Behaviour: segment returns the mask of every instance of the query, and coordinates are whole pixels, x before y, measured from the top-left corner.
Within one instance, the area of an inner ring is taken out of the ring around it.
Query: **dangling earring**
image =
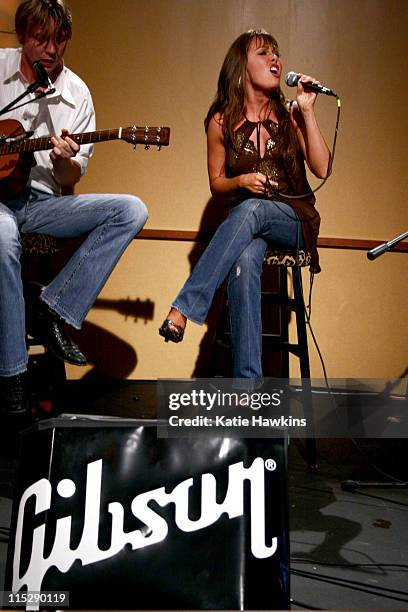
[[[242,84],[242,77],[240,74],[238,81],[238,87],[240,88]]]

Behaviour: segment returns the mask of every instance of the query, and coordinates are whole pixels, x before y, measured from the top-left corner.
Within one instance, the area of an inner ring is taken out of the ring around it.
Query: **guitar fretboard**
[[[51,135],[32,139],[16,139],[16,142],[7,142],[0,144],[0,154],[3,155],[24,152],[31,152],[52,149],[54,145],[51,140]],[[69,137],[78,144],[88,144],[105,141],[114,140],[121,138],[122,128],[115,128],[117,129],[112,129],[76,134],[70,134]]]

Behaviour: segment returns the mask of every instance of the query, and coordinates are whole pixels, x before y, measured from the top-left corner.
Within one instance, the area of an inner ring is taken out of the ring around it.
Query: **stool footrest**
[[[263,335],[263,344],[270,350],[280,350],[289,352],[299,356],[301,352],[300,344],[290,343],[283,340],[278,336],[275,336],[271,334]]]
[[[282,294],[270,291],[265,291],[263,290],[261,294],[263,300],[269,304],[272,305],[284,306],[288,310],[294,311],[298,308],[302,306],[302,303],[300,303],[294,298],[289,298]]]

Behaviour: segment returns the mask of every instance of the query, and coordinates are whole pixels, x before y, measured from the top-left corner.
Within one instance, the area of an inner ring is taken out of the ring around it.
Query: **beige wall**
[[[231,41],[245,29],[263,27],[274,33],[280,43],[285,71],[300,70],[316,76],[341,94],[342,114],[333,176],[318,194],[318,207],[322,217],[321,236],[386,240],[407,230],[407,139],[408,3],[400,0],[116,0],[88,1],[70,0],[74,18],[74,36],[67,53],[67,64],[84,78],[93,93],[99,129],[129,125],[162,124],[172,126],[171,145],[159,153],[119,142],[97,144],[88,174],[77,190],[137,193],[149,206],[150,216],[147,228],[197,230],[209,197],[206,169],[205,135],[201,124],[215,91],[220,64]],[[322,273],[315,279],[312,322],[331,377],[397,377],[407,367],[408,255],[390,253],[370,263],[363,252],[321,249]],[[201,337],[206,330],[191,323],[183,345],[165,345],[156,331],[189,270],[190,243],[137,240],[131,245],[103,291],[96,308],[91,311],[83,338],[90,338],[97,367],[107,373],[133,378],[190,377],[193,371]],[[316,110],[329,144],[332,140],[336,114],[335,99],[319,96]],[[322,375],[315,349],[311,348],[312,372],[316,378]],[[82,377],[84,369],[70,368],[70,377]]]
[[[12,47],[17,46],[17,42],[14,35],[11,34],[14,30],[14,18],[15,10],[17,6],[17,0],[1,0],[0,5],[0,47],[5,47],[9,46]],[[7,31],[9,34],[6,34]]]

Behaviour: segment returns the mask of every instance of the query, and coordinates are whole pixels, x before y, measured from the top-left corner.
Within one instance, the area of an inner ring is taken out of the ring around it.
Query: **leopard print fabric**
[[[310,252],[301,249],[297,252],[292,250],[284,250],[268,247],[265,253],[264,262],[265,265],[279,265],[289,267],[299,266],[300,267],[309,266],[311,261],[311,256]]]
[[[25,233],[21,233],[21,240],[23,248],[24,253],[45,255],[55,253],[59,250],[58,243],[57,239],[51,236],[45,234]]]

